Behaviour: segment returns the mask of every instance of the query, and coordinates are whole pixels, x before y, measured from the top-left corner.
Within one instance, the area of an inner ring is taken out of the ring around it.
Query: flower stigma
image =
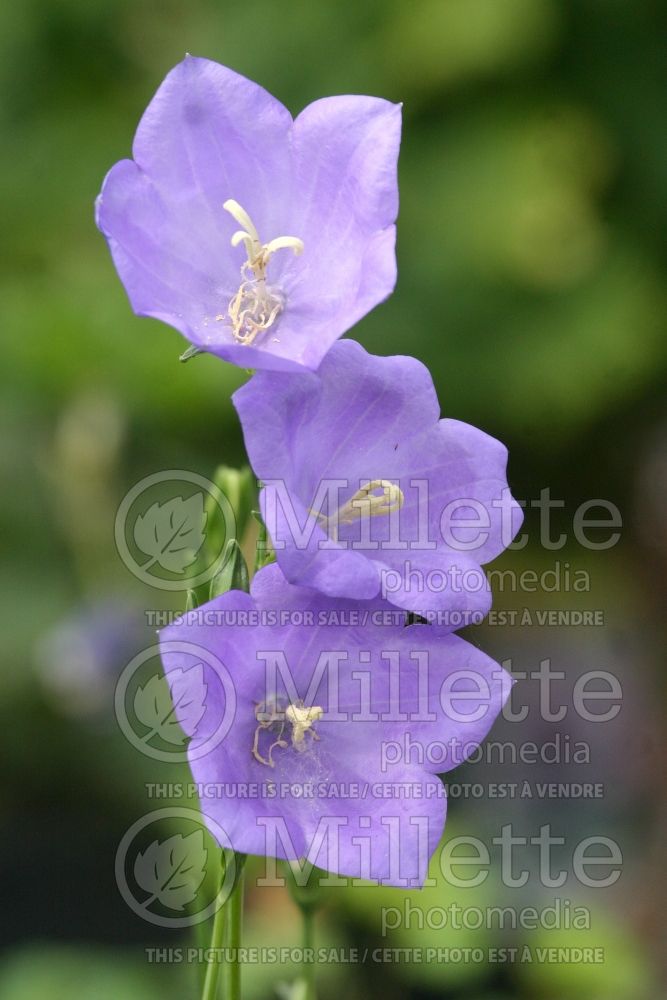
[[[399,486],[386,479],[374,479],[364,485],[339,509],[333,515],[327,516],[320,513],[316,515],[331,538],[337,540],[339,527],[352,524],[365,518],[388,516],[394,512],[400,510],[404,503],[404,495]],[[378,489],[383,492],[377,494]]]
[[[301,700],[290,704],[283,710],[273,699],[257,704],[255,711],[255,717],[258,724],[255,730],[251,752],[257,761],[267,766],[274,767],[273,751],[277,748],[286,749],[290,746],[290,742],[284,738],[286,724],[291,726],[291,745],[300,753],[306,750],[308,744],[305,736],[310,736],[312,741],[320,739],[313,725],[323,717],[325,711],[319,706],[306,707]],[[269,743],[264,755],[260,750],[260,739],[263,732],[269,732]]]
[[[243,242],[247,256],[241,267],[241,283],[238,290],[229,303],[227,313],[216,316],[216,321],[230,319],[234,338],[239,343],[248,345],[272,326],[284,308],[285,300],[281,291],[268,285],[266,278],[266,271],[271,256],[278,250],[291,249],[296,256],[300,255],[304,247],[302,240],[294,236],[280,236],[262,244],[257,230],[249,215],[236,200],[229,199],[224,202],[223,207],[241,227],[231,237],[231,244],[234,248]]]

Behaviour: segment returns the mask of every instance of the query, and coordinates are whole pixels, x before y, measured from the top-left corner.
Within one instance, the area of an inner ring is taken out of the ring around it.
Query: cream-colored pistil
[[[239,343],[249,345],[274,324],[285,304],[284,297],[280,291],[267,284],[267,268],[271,255],[281,249],[290,249],[298,256],[303,250],[303,241],[291,235],[278,237],[265,244],[261,242],[258,232],[248,213],[234,199],[228,199],[223,206],[242,227],[233,234],[231,241],[233,247],[244,244],[247,257],[241,268],[241,283],[238,290],[229,303],[227,313],[216,316],[217,321],[230,320],[235,340]]]
[[[376,479],[370,481],[356,492],[339,510],[328,516],[318,515],[324,528],[332,539],[338,539],[338,530],[341,526],[350,525],[365,518],[387,516],[401,508],[404,502],[404,495],[399,486],[385,479]],[[377,490],[383,491],[378,495]]]

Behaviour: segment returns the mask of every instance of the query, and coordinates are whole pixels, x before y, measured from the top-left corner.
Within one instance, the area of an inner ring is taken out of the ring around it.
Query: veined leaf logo
[[[207,686],[204,680],[204,668],[202,662],[186,670],[178,668],[170,671],[166,679],[158,673],[151,677],[143,687],[138,686],[134,698],[134,710],[136,717],[148,730],[142,737],[142,742],[147,743],[156,735],[166,742],[181,747],[186,738],[194,736],[198,725],[204,715]]]
[[[133,532],[135,543],[142,552],[151,558],[140,568],[145,572],[157,563],[163,570],[182,575],[195,560],[204,541],[207,516],[204,506],[204,495],[198,491],[186,499],[175,497],[162,503],[157,501],[136,519]]]
[[[177,834],[162,842],[155,841],[148,846],[144,852],[137,855],[134,864],[134,876],[138,885],[150,895],[141,905],[148,909],[156,900],[167,908],[180,911],[195,899],[205,877],[205,869],[208,853],[204,845],[203,830],[197,830],[186,836]]]

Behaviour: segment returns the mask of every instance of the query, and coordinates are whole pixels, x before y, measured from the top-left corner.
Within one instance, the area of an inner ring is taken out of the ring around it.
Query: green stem
[[[304,1000],[316,1000],[315,928],[315,916],[322,903],[322,893],[318,881],[319,877],[317,869],[311,868],[306,880],[302,882],[298,864],[288,863],[284,867],[287,887],[294,902],[300,911],[302,919],[302,941],[304,954],[300,978],[305,986]]]
[[[269,542],[267,529],[264,521],[257,511],[256,516],[259,523],[259,529],[256,547],[254,573],[265,566],[275,561],[275,553]]]
[[[236,880],[234,888],[227,904],[228,918],[225,937],[227,960],[225,965],[224,990],[225,1000],[241,1000],[241,965],[239,956],[242,940],[243,903],[244,891],[244,868],[246,856],[242,854],[236,854],[235,858],[236,868]]]
[[[304,1000],[316,1000],[315,971],[315,962],[310,960],[306,956],[306,952],[312,952],[314,958],[315,936],[315,908],[312,906],[300,906],[302,916],[303,926],[303,940],[304,957],[302,973],[306,986],[306,990]]]
[[[211,936],[210,947],[213,951],[210,960],[207,964],[202,996],[202,1000],[216,1000],[219,973],[221,962],[220,957],[224,943],[225,913],[228,905],[224,904],[215,912]],[[221,858],[220,889],[223,885],[226,869],[226,861],[224,851]]]

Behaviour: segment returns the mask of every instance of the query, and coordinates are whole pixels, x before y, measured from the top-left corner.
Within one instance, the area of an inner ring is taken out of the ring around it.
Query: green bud
[[[230,539],[225,548],[223,564],[221,570],[211,579],[209,594],[209,600],[231,590],[249,591],[249,575],[247,566],[239,545],[236,539]]]
[[[235,525],[235,537],[240,540],[243,536],[256,501],[256,488],[252,470],[247,466],[240,470],[222,465],[217,468],[213,477],[214,483],[226,498],[233,513]],[[206,509],[209,519],[208,539],[213,551],[220,551],[221,546],[229,540],[225,535],[226,525],[218,504],[213,497],[209,496],[206,503]]]
[[[192,345],[181,355],[179,357],[179,362],[185,362],[189,360],[193,357],[205,352],[202,349]]]

